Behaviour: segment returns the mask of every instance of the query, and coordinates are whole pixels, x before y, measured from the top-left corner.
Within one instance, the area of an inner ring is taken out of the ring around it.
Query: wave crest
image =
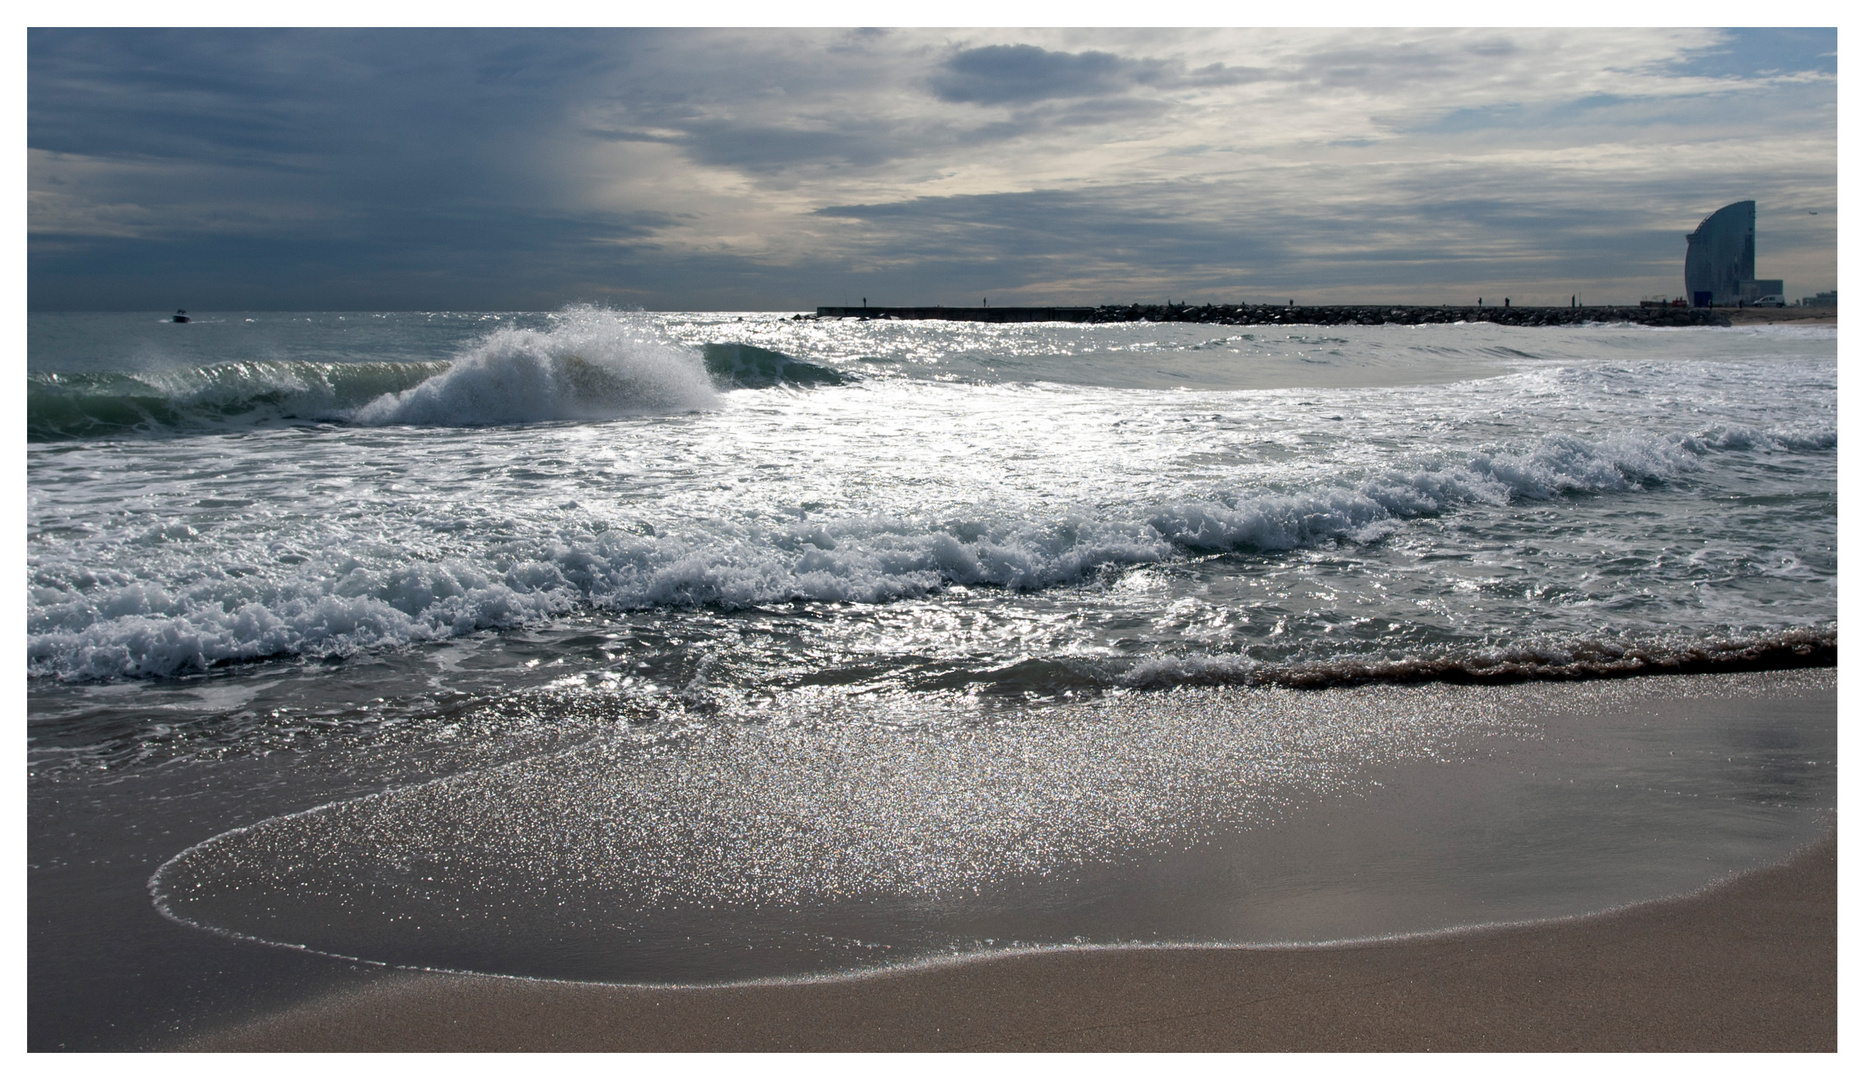
[[[711,343],[698,350],[664,340],[643,316],[584,306],[557,312],[545,329],[500,328],[455,358],[424,361],[244,361],[152,370],[28,374],[27,439],[38,442],[248,428],[279,422],[353,423],[369,425],[480,426],[559,421],[593,421],[705,409],[718,405],[716,388],[816,387],[845,385],[852,377],[778,352],[738,343]]]
[[[246,426],[273,421],[344,422],[356,408],[381,396],[407,390],[446,370],[445,362],[359,362],[249,361],[164,370],[65,374],[34,373],[27,377],[27,436],[32,442]]]
[[[474,554],[429,562],[388,552],[360,556],[346,543],[287,563],[269,554],[242,554],[251,571],[194,573],[153,557],[143,572],[101,571],[83,558],[39,563],[29,577],[28,660],[31,673],[76,678],[160,676],[278,655],[339,655],[539,622],[583,606],[621,610],[714,605],[729,609],[798,601],[880,603],[923,596],[952,585],[1038,590],[1077,583],[1103,568],[1153,564],[1205,553],[1272,552],[1338,543],[1375,544],[1413,520],[1470,506],[1631,491],[1677,479],[1715,451],[1715,439],[1674,433],[1589,441],[1552,435],[1524,452],[1478,454],[1459,464],[1379,473],[1354,483],[1094,509],[1042,519],[996,516],[938,519],[867,517],[809,521],[776,528],[718,520],[691,523],[673,534],[612,528],[580,532],[571,523]],[[190,533],[157,528],[139,540],[150,547],[204,543]],[[1787,446],[1789,439],[1753,432],[1742,437]],[[1817,431],[1801,440],[1819,447],[1827,442]],[[231,552],[205,556],[231,567]]]
[[[704,346],[703,354],[708,372],[721,384],[741,388],[765,388],[782,385],[807,386],[837,386],[852,380],[835,370],[796,359],[783,353],[740,343],[713,343]]]
[[[716,396],[702,360],[691,350],[662,341],[640,319],[580,305],[561,312],[548,330],[502,327],[439,373],[407,390],[385,394],[357,410],[350,419],[359,424],[465,426],[610,419],[628,415],[698,410],[716,405]]]

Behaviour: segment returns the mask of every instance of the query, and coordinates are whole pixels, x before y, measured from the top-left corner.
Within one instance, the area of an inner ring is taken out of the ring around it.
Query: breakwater
[[[1127,305],[1021,307],[818,307],[814,316],[800,315],[796,318],[848,318],[993,322],[1189,322],[1231,325],[1405,325],[1483,322],[1521,326],[1557,326],[1605,322],[1668,326],[1730,326],[1727,311],[1679,307],[1591,306],[1576,307],[1395,305],[1240,305],[1131,304]]]

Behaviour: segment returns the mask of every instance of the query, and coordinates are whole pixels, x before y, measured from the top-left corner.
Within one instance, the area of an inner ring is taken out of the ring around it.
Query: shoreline
[[[192,1051],[1418,1051],[1831,1051],[1837,1048],[1837,840],[1830,831],[1773,866],[1736,875],[1693,893],[1569,919],[1320,946],[1147,946],[1002,954],[814,981],[709,987],[637,987],[462,975],[404,974],[338,992],[171,1048]]]
[[[1824,842],[1831,862],[1834,805],[1816,759],[1832,770],[1833,675],[1686,675],[1481,691],[1508,715],[1544,726],[1540,738],[1490,740],[1474,758],[1376,765],[1357,784],[1238,834],[1129,860],[1037,895],[1012,882],[974,913],[876,909],[861,927],[812,906],[799,924],[704,915],[700,923],[759,951],[799,928],[883,941],[895,916],[940,923],[955,941],[1053,942],[1062,948],[930,955],[893,967],[688,972],[667,952],[655,973],[576,974],[519,949],[520,965],[440,952],[354,962],[289,944],[269,945],[175,923],[151,906],[146,877],[175,850],[162,836],[198,837],[298,809],[287,791],[233,821],[199,799],[234,788],[273,789],[271,764],[228,762],[188,779],[169,772],[140,785],[180,812],[166,819],[97,817],[84,785],[35,788],[30,808],[38,844],[57,839],[68,864],[31,875],[31,1042],[34,1049],[676,1050],[1095,1049],[1806,1049],[1831,1044],[1833,977],[1809,985],[1806,973],[1834,969],[1835,885],[1767,886],[1765,878]],[[1720,763],[1683,785],[1652,772],[1629,802],[1589,773],[1635,765],[1638,745]],[[1763,881],[1745,919],[1677,921],[1602,937],[1598,928],[1711,898]],[[1785,796],[1805,809],[1770,825],[1727,801],[1748,803]],[[1259,692],[1201,691],[1178,703],[1204,716]],[[1601,847],[1589,831],[1632,813],[1641,833]],[[1367,689],[1281,695],[1352,711]],[[1246,1024],[1172,1020],[1212,1000]],[[1732,1043],[1730,1033],[1772,1009],[1795,1015]],[[1629,1015],[1603,1019],[1585,1012],[1609,991]],[[526,935],[553,949],[572,939],[539,923]],[[1444,998],[1441,972],[1468,968],[1461,990]],[[1705,963],[1704,952],[1751,958],[1732,970]],[[1635,972],[1588,963],[1622,954],[1639,961]],[[1381,716],[1415,689],[1374,696]],[[1564,985],[1564,1000],[1543,1007],[1541,983]],[[1530,1002],[1521,1017],[1495,1011],[1495,1001]],[[1745,819],[1788,842],[1763,841]],[[1591,893],[1586,906],[1558,899]]]

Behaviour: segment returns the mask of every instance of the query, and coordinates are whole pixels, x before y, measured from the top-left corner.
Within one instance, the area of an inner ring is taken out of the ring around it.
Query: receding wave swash
[[[257,360],[189,367],[98,373],[35,373],[28,376],[28,439],[35,442],[260,426],[276,422],[381,425],[467,426],[597,420],[710,408],[719,389],[833,386],[848,381],[842,373],[776,352],[740,344],[710,344],[699,350],[662,340],[635,317],[591,308],[573,308],[557,314],[547,329],[501,327],[455,358],[421,362],[334,362]]]
[[[1374,544],[1408,519],[1518,501],[1633,492],[1680,477],[1726,446],[1774,445],[1787,452],[1823,452],[1837,441],[1832,431],[1783,434],[1719,427],[1695,434],[1625,435],[1596,442],[1552,435],[1525,453],[1485,452],[1455,465],[1378,473],[1355,484],[1277,494],[1245,492],[1219,499],[1093,508],[1041,521],[979,509],[977,519],[858,518],[802,522],[780,527],[717,518],[651,534],[616,529],[587,533],[566,522],[472,553],[434,559],[416,558],[339,533],[306,532],[290,564],[240,547],[242,534],[146,538],[149,551],[176,549],[178,563],[155,558],[101,571],[83,556],[45,557],[29,576],[28,666],[32,674],[84,679],[171,675],[233,662],[292,655],[331,656],[460,636],[485,629],[541,624],[580,607],[625,610],[713,605],[728,610],[795,601],[884,603],[959,585],[1030,591],[1077,583],[1100,568],[1164,563],[1210,553],[1274,552],[1334,543]],[[199,573],[203,557],[242,567],[240,574]]]
[[[1267,663],[1240,656],[1169,656],[1141,660],[1118,679],[1120,685],[1153,689],[1181,686],[1237,685],[1316,689],[1377,683],[1398,684],[1428,683],[1495,684],[1533,681],[1616,678],[1646,674],[1693,674],[1736,671],[1758,671],[1837,666],[1837,628],[1829,628],[1797,627],[1766,635],[1706,640],[1658,637],[1632,642],[1593,639],[1529,641],[1498,648],[1459,651],[1451,655],[1372,660],[1348,657],[1323,662]]]

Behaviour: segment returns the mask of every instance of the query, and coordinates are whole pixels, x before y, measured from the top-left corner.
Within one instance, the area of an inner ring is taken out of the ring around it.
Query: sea
[[[1725,328],[989,323],[800,318],[786,312],[656,313],[575,306],[552,312],[298,312],[29,314],[26,418],[29,1041],[35,1049],[149,1047],[329,989],[408,970],[662,985],[828,977],[1008,950],[1180,944],[1279,946],[1570,916],[1684,891],[1773,860],[1829,829],[1836,800],[1837,332],[1784,325]]]

